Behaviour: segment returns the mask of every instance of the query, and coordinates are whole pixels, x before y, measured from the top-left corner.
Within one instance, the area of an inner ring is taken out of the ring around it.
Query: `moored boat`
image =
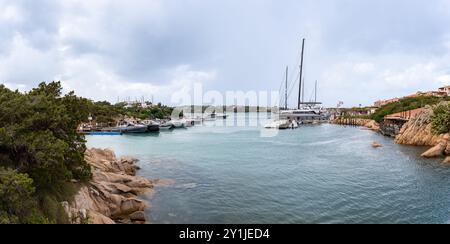
[[[93,132],[88,132],[84,133],[85,135],[96,136],[115,136],[122,135],[122,133],[120,132],[116,132],[100,131],[91,131]]]
[[[147,132],[158,132],[160,130],[159,125],[160,127],[159,123],[157,123],[153,121],[147,121],[143,123],[147,126]]]
[[[279,120],[267,125],[266,128],[273,128],[286,129],[285,126],[287,124],[289,128],[297,128],[301,124],[319,124],[324,122],[328,120],[330,116],[327,110],[320,106],[323,103],[317,102],[317,80],[315,84],[314,95],[314,100],[310,102],[305,102],[305,97],[304,92],[305,92],[303,76],[304,51],[305,47],[305,39],[303,39],[302,46],[301,59],[300,61],[299,86],[298,100],[297,109],[291,110],[288,109],[288,77],[289,67],[286,67],[285,96],[285,100],[284,109],[277,114],[279,119]]]
[[[185,128],[186,126],[186,121],[184,120],[172,120],[171,122],[174,128]]]
[[[164,123],[160,125],[159,126],[159,130],[162,131],[166,131],[174,129],[174,127],[172,123],[170,122],[166,122],[168,123]]]
[[[302,124],[314,124],[322,122],[328,120],[329,116],[327,111],[321,107],[317,106],[321,103],[303,103],[300,108],[300,109],[295,110],[291,110],[281,111],[279,114],[280,119],[283,120],[292,120]]]
[[[186,127],[194,127],[195,125],[196,124],[194,119],[186,119],[185,122]]]
[[[226,114],[217,114],[216,113],[215,118],[220,119],[227,119],[228,117],[228,115]]]
[[[136,125],[131,123],[127,123],[110,129],[111,132],[118,132],[126,134],[141,133],[146,133],[148,129],[149,128],[145,125]]]
[[[278,121],[274,121],[264,126],[267,129],[287,129],[291,128],[293,124],[292,121],[286,120],[276,120]]]

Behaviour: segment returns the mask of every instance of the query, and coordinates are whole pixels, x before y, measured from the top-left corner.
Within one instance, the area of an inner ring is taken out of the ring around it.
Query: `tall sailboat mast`
[[[318,82],[316,79],[315,86],[315,96],[314,103],[317,103],[317,88]]]
[[[285,90],[285,110],[288,110],[288,78],[289,68],[287,65],[286,70],[286,75]]]
[[[298,109],[302,108],[301,107],[302,99],[302,93],[303,73],[304,54],[305,43],[305,39],[303,39],[302,42],[301,60],[300,69],[299,86],[299,90],[298,105]]]

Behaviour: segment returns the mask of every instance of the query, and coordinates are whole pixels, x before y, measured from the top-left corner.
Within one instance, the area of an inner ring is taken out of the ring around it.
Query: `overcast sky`
[[[371,104],[378,99],[405,95],[418,91],[432,90],[450,83],[450,1],[446,0],[220,0],[63,0],[0,0],[0,82],[13,89],[27,90],[42,81],[61,80],[66,91],[75,90],[77,94],[97,100],[115,101],[119,98],[147,96],[168,104],[174,91],[190,91],[194,82],[201,82],[206,90],[213,89],[221,92],[241,90],[246,91],[279,90],[286,64],[296,73],[302,37],[306,38],[305,75],[307,99],[311,96],[314,81],[319,80],[319,98],[328,106],[335,106],[338,101],[344,101],[346,106]],[[292,93],[291,105],[295,104],[296,90]]]

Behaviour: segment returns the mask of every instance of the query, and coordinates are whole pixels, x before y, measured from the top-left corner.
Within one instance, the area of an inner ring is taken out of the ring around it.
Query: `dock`
[[[380,125],[380,130],[383,135],[392,137],[396,137],[400,132],[402,127],[411,119],[416,118],[417,114],[423,111],[423,108],[419,108],[413,110],[405,111],[385,116],[383,121]]]

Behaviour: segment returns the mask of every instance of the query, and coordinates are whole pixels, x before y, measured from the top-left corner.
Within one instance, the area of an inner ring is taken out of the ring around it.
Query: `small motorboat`
[[[203,121],[216,121],[217,119],[217,113],[216,115],[215,111],[211,114],[207,114],[203,116]]]
[[[202,119],[201,118],[197,118],[195,119],[194,120],[194,125],[201,125],[202,123]]]
[[[227,119],[228,117],[228,115],[226,114],[217,114],[216,113],[215,118],[220,119]]]
[[[147,132],[158,132],[160,129],[160,124],[153,121],[149,121],[144,124],[147,125]]]
[[[292,128],[293,124],[291,121],[285,120],[276,120],[278,121],[274,121],[264,126],[267,129],[280,129],[280,130]]]
[[[174,128],[185,128],[186,126],[186,121],[184,120],[172,120],[171,122]]]
[[[159,130],[162,131],[168,131],[174,129],[174,125],[170,122],[169,122],[167,123],[166,123],[159,125]]]
[[[295,129],[299,128],[299,125],[297,121],[293,120],[294,121],[291,121],[290,125],[290,129]]]
[[[216,118],[204,118],[203,121],[206,122],[212,122],[216,121]]]
[[[141,133],[146,133],[148,129],[147,125],[136,125],[132,123],[126,123],[128,124],[121,125],[117,127],[111,128],[111,132],[118,132],[126,134]]]
[[[194,119],[186,119],[185,121],[186,127],[194,127],[196,123]]]

